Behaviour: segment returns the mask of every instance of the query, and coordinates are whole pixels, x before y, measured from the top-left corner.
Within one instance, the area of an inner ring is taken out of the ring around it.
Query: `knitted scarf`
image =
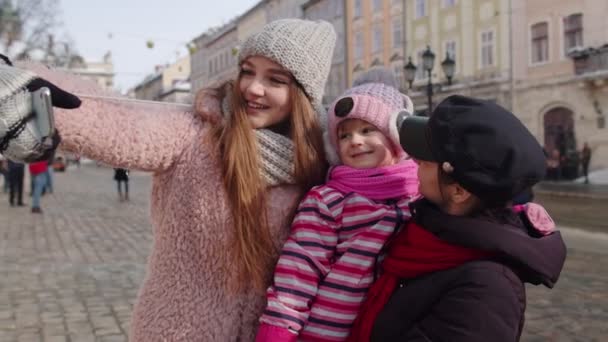
[[[254,129],[258,146],[260,166],[261,166],[260,173],[268,186],[273,186],[281,184],[295,184],[294,171],[294,145],[292,140],[282,135],[267,129]]]
[[[389,166],[369,169],[357,169],[347,166],[342,165],[334,167],[330,170],[328,182],[326,184],[331,187],[344,193],[349,193],[354,192],[373,200],[383,200],[387,199],[418,196],[418,188],[417,165],[412,159],[402,161],[397,164]]]
[[[386,304],[397,287],[399,279],[411,279],[426,274],[456,267],[470,261],[486,258],[493,255],[489,252],[458,246],[442,241],[433,234],[416,224],[414,220],[410,220],[406,227],[398,234],[390,248],[388,254],[382,264],[383,274],[371,287],[355,321],[347,342],[358,342],[369,341],[376,318]]]

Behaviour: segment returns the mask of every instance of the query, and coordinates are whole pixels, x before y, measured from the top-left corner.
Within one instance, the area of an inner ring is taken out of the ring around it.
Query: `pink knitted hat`
[[[325,146],[328,161],[333,165],[339,164],[338,149],[337,128],[342,121],[349,119],[361,119],[377,127],[392,143],[393,149],[399,158],[405,158],[407,155],[400,146],[396,123],[397,116],[401,111],[410,116],[413,112],[413,104],[410,98],[400,92],[395,88],[382,83],[367,83],[349,89],[331,104],[328,114],[328,129],[326,137]]]

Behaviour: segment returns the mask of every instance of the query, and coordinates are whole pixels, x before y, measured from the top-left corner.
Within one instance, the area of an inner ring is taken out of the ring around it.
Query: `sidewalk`
[[[608,233],[608,193],[608,184],[585,184],[569,182],[543,182],[534,187],[534,201],[543,205],[548,211],[559,226],[569,226],[591,231]]]
[[[535,185],[534,190],[535,194],[550,196],[569,197],[583,198],[604,200],[608,200],[608,184],[586,184],[563,181],[565,182],[555,182],[545,181]]]

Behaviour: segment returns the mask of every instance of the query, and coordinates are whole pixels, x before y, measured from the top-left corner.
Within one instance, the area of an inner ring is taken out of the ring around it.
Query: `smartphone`
[[[50,89],[46,87],[42,87],[32,93],[32,106],[35,116],[35,122],[43,142],[48,139],[51,139],[54,133],[54,117]]]

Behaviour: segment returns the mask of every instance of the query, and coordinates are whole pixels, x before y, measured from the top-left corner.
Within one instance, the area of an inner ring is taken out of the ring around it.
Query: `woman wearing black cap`
[[[511,207],[511,199],[543,178],[546,166],[542,147],[514,115],[494,103],[460,96],[450,96],[439,105],[430,118],[410,117],[399,120],[400,140],[405,151],[419,163],[420,191],[424,198],[412,204],[412,219],[394,240],[382,265],[383,274],[370,290],[351,333],[350,341],[519,341],[523,327],[526,298],[524,283],[541,284],[551,288],[558,279],[566,257],[566,248],[559,232],[553,230],[553,223],[542,207],[530,204],[530,210],[519,213]]]

